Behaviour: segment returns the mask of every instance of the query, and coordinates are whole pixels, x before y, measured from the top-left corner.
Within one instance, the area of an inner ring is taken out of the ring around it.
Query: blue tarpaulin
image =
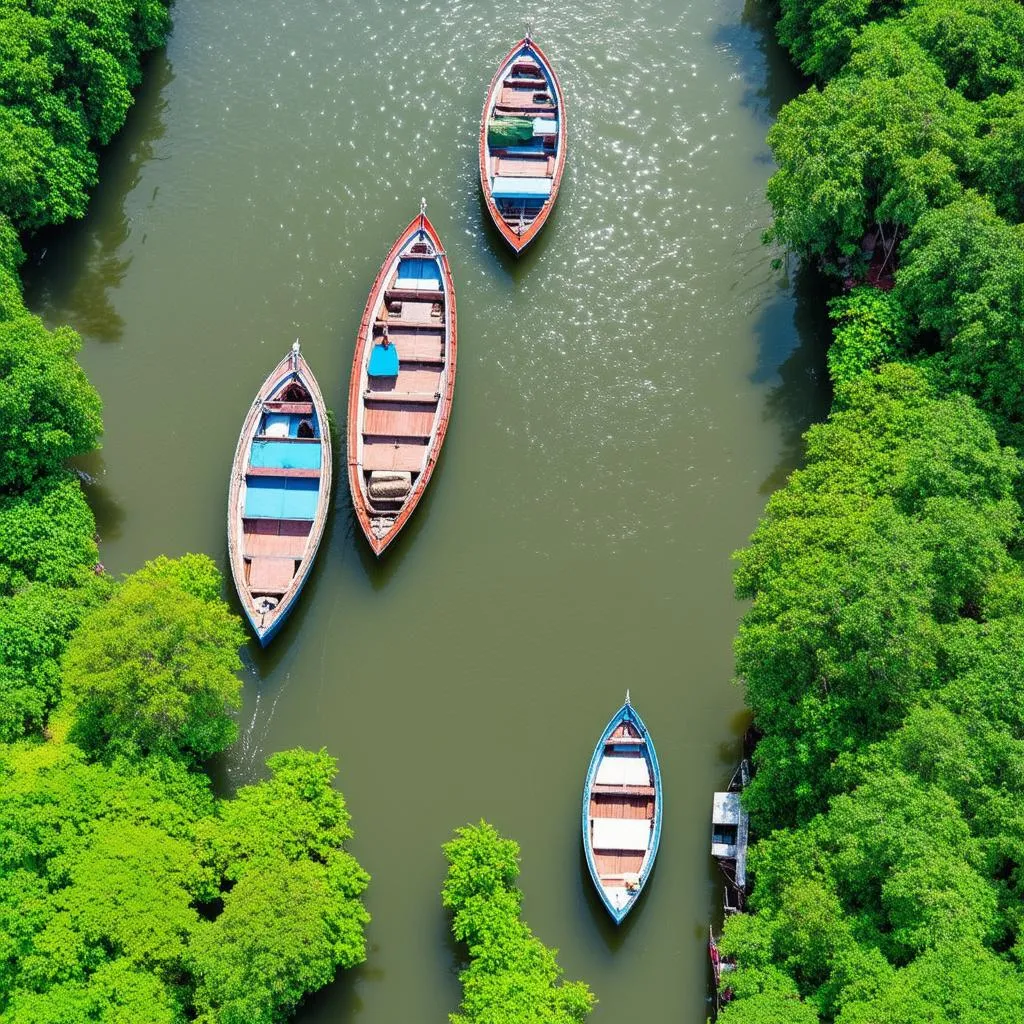
[[[319,441],[301,441],[297,442],[262,440],[255,440],[251,449],[250,465],[259,468],[279,468],[318,469],[321,465],[321,445]]]
[[[399,265],[396,287],[418,289],[441,290],[441,272],[436,260],[423,258],[401,258]]]
[[[249,518],[313,520],[316,515],[320,482],[319,478],[249,477],[247,483],[245,509],[244,515]]]
[[[390,344],[385,348],[383,344],[377,343],[372,349],[368,367],[368,376],[375,377],[396,377],[399,372],[399,356],[395,344]]]

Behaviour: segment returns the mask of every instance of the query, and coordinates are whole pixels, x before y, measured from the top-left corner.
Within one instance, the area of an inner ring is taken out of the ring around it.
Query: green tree
[[[501,837],[492,826],[482,821],[479,825],[460,828],[443,849],[450,866],[442,890],[442,904],[453,912],[452,929],[456,939],[466,944],[470,963],[460,974],[463,990],[461,1013],[450,1015],[451,1024],[530,1024],[537,1021],[565,1024],[584,1021],[596,1001],[586,985],[580,982],[556,983],[561,973],[554,951],[546,948],[520,919],[522,894],[513,886],[518,875],[519,845]]]
[[[73,358],[79,346],[78,336],[64,327],[48,333],[36,316],[0,323],[0,425],[5,441],[0,457],[0,488],[27,487],[37,476],[57,472],[70,457],[95,449],[101,430],[100,399]]]
[[[835,326],[833,340],[827,355],[829,372],[837,398],[841,402],[844,389],[861,374],[899,357],[905,352],[908,345],[909,326],[905,312],[891,292],[885,292],[871,287],[863,286],[854,289],[848,294],[833,299],[829,304],[829,310]]]
[[[1024,190],[1019,186],[1024,177],[1024,88],[1017,88],[1003,95],[992,96],[980,105],[983,115],[978,146],[977,169],[971,180],[978,191],[987,194],[1000,216],[1012,223],[1024,222]]]
[[[362,925],[367,918],[361,904],[349,898],[337,873],[307,860],[291,861],[281,858],[245,875],[223,898],[223,910],[213,922],[201,922],[191,937],[188,963],[197,983],[195,996],[196,1020],[208,1024],[272,1024],[291,1011],[305,994],[331,982],[338,967],[351,967],[365,959]]]
[[[95,539],[95,521],[76,478],[68,473],[58,473],[38,480],[26,491],[12,496],[0,496],[0,594],[12,595],[31,582],[39,581],[63,588],[83,583],[83,573],[91,574],[97,561],[98,550]]]
[[[849,71],[819,90],[812,89],[785,106],[767,136],[779,167],[767,185],[775,219],[766,236],[808,257],[822,259],[831,266],[837,258],[856,258],[865,228],[877,222],[890,224],[896,232],[914,224],[925,210],[951,202],[962,193],[961,169],[974,151],[978,114],[974,106],[944,84],[941,71],[919,47],[894,28],[878,25],[863,41]]]
[[[944,361],[953,385],[977,396],[984,405],[1009,419],[1024,419],[1024,331],[1024,227],[1009,225],[997,216],[989,200],[975,194],[968,194],[958,201],[921,217],[903,247],[902,265],[896,280],[896,296],[923,331],[934,331],[949,354]]]
[[[908,4],[900,23],[910,35],[920,43],[943,70],[947,84],[973,100],[980,100],[994,93],[1001,93],[1024,82],[1024,10],[1016,0],[927,0]]]
[[[207,556],[187,555],[178,561],[158,559],[123,581],[109,601],[88,614],[69,645],[63,661],[66,691],[78,715],[75,734],[93,750],[171,753],[201,760],[227,747],[238,731],[228,713],[239,706],[238,649],[245,638],[239,621],[209,589],[217,571]]]

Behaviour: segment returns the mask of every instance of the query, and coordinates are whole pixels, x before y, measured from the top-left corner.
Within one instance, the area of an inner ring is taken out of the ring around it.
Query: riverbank
[[[721,1015],[725,1021],[914,1021],[928,1018],[1017,1020],[1024,1011],[1024,981],[1017,962],[1019,841],[1012,808],[1020,802],[1019,657],[1024,636],[1019,561],[1021,470],[1019,446],[1023,249],[1017,194],[1005,183],[1019,179],[1019,159],[1007,146],[1024,94],[1024,19],[1018,4],[955,5],[935,0],[880,21],[839,27],[815,19],[815,3],[783,2],[779,32],[802,68],[823,83],[783,109],[768,137],[780,166],[767,189],[776,216],[768,236],[853,283],[886,263],[885,290],[863,284],[832,306],[838,333],[828,360],[837,395],[829,422],[807,434],[807,463],[772,500],[750,546],[738,556],[737,593],[753,601],[737,638],[737,668],[762,738],[755,756],[758,772],[745,798],[761,840],[750,853],[753,914],[729,918],[719,947],[739,964],[727,981],[736,998]],[[882,262],[863,249],[868,238],[886,239]],[[958,45],[949,46],[948,25],[955,23]]]
[[[383,254],[425,196],[452,263],[459,306],[460,378],[445,452],[405,542],[378,565],[353,537],[341,495],[300,607],[266,653],[243,649],[241,740],[215,764],[219,792],[259,780],[269,753],[297,746],[340,754],[339,781],[357,830],[350,849],[374,876],[367,893],[369,961],[305,1004],[299,1020],[379,1022],[446,1015],[460,1004],[456,950],[436,894],[446,866],[438,851],[456,825],[484,817],[523,846],[524,920],[558,955],[566,977],[588,980],[600,1000],[591,1021],[643,1012],[655,1018],[704,1013],[702,934],[718,891],[707,857],[707,793],[727,778],[743,726],[741,694],[729,685],[736,612],[728,556],[748,535],[769,492],[794,464],[799,436],[827,400],[815,289],[775,268],[759,237],[768,218],[763,192],[771,167],[763,136],[796,79],[754,12],[737,2],[693,4],[682,12],[591,1],[533,29],[568,90],[571,162],[554,217],[523,261],[507,260],[486,231],[474,161],[483,90],[518,26],[493,2],[420,13],[299,3],[220,9],[180,0],[166,54],[155,54],[131,117],[104,167],[90,215],[29,267],[29,300],[48,322],[83,326],[82,364],[104,398],[105,446],[87,464],[105,566],[128,573],[162,552],[208,551],[223,567],[225,482],[241,420],[264,376],[298,336],[332,408],[342,408],[358,318]],[[629,687],[656,740],[667,787],[664,843],[650,891],[622,932],[593,901],[579,850],[579,793],[596,735]],[[393,61],[395,31],[418,41],[415,58]]]
[[[14,1024],[45,1019],[129,1019],[174,1024],[185,1019],[271,1021],[286,1016],[305,995],[365,958],[363,893],[370,878],[343,847],[352,834],[343,798],[330,787],[337,768],[329,756],[294,750],[267,758],[271,779],[240,790],[231,801],[214,799],[203,767],[237,737],[241,626],[221,598],[222,578],[206,556],[155,559],[126,579],[115,582],[98,560],[95,520],[67,460],[94,452],[102,429],[99,396],[75,361],[80,339],[63,325],[50,331],[23,304],[17,268],[23,257],[18,236],[83,215],[101,147],[120,129],[141,75],[141,55],[161,45],[170,25],[165,5],[97,4],[82,13],[58,7],[47,16],[11,6],[0,18],[5,47],[0,125],[4,205],[0,212],[0,405],[5,441],[0,460],[0,766],[5,788],[0,815],[0,915],[7,922],[0,1015]]]

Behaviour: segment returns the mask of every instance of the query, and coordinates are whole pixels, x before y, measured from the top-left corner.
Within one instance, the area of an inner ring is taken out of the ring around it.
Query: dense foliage
[[[921,370],[892,363],[853,382],[828,423],[809,431],[807,463],[772,500],[750,548],[739,557],[738,592],[754,599],[737,640],[737,658],[756,720],[766,732],[756,751],[757,774],[746,796],[757,832],[766,837],[751,852],[753,915],[730,919],[720,945],[740,963],[729,979],[740,999],[724,1015],[725,1021],[762,1019],[805,1020],[916,1022],[979,1019],[1010,1022],[1024,1017],[1024,980],[1015,955],[1020,948],[1024,868],[1024,573],[1010,550],[1020,534],[1020,509],[1013,495],[1020,468],[1014,451],[1000,448],[991,427],[965,395],[940,396]]]
[[[992,587],[1017,579],[1016,565],[1005,547],[1020,529],[1020,511],[1012,492],[1018,469],[1014,454],[999,448],[994,433],[970,401],[962,396],[937,399],[922,372],[896,363],[849,386],[844,406],[807,435],[807,467],[793,474],[787,486],[773,497],[736,574],[738,595],[754,600],[737,637],[737,662],[756,721],[772,724],[758,751],[759,771],[747,797],[758,824],[793,823],[821,808],[824,796],[841,788],[843,776],[836,759],[888,733],[940,680],[944,627],[990,613]]]
[[[1024,587],[1020,555],[1023,482],[1017,448],[1024,439],[1024,191],[1024,6],[1010,0],[782,0],[779,33],[800,66],[821,84],[783,110],[769,137],[781,165],[768,190],[776,216],[769,237],[855,282],[865,271],[860,239],[877,228],[890,244],[891,292],[859,286],[831,304],[836,336],[828,360],[836,398],[831,418],[807,434],[807,463],[770,502],[749,548],[738,556],[737,592],[752,601],[737,638],[737,666],[762,737],[756,752],[757,775],[745,797],[760,840],[751,852],[751,913],[730,917],[719,945],[738,962],[728,981],[736,997],[722,1013],[726,1024],[835,1022],[839,1024],[1008,1023],[1024,1019]]]
[[[161,44],[169,27],[167,4],[156,0],[2,0],[0,14],[0,207],[17,227],[32,229],[84,215],[88,189],[95,183],[97,163],[92,143],[106,144],[121,127],[131,102],[130,89],[141,81],[140,55]]]
[[[17,233],[82,215],[96,174],[96,151],[122,126],[145,52],[161,44],[169,25],[165,0],[0,0],[0,433],[0,757],[0,1019],[13,1024],[187,1024],[275,1024],[288,1016],[304,995],[365,958],[363,893],[370,879],[343,846],[352,834],[343,798],[332,788],[336,765],[326,754],[292,751],[269,757],[270,779],[241,789],[232,800],[215,799],[197,764],[227,746],[237,731],[230,713],[238,705],[241,625],[220,598],[223,580],[208,557],[160,558],[118,583],[99,565],[95,521],[66,461],[95,447],[101,431],[99,398],[74,360],[79,339],[68,327],[51,332],[24,308],[17,269],[24,257]]]
[[[139,83],[141,55],[162,43],[170,24],[165,1],[157,0],[0,0],[0,434],[5,439],[0,455],[0,654],[0,739],[9,740],[41,728],[61,689],[58,666],[69,636],[103,585],[88,573],[96,564],[95,524],[73,478],[63,469],[69,458],[95,449],[102,429],[99,397],[74,359],[80,340],[65,326],[51,332],[24,308],[17,269],[24,257],[17,233],[83,215],[96,170],[95,145],[106,143],[121,126],[131,101],[130,89]]]
[[[163,558],[153,561],[118,586],[110,599],[86,615],[66,650],[63,663],[66,694],[74,706],[77,720],[74,737],[90,749],[104,751],[108,757],[116,753],[184,755],[202,761],[226,748],[236,738],[236,725],[228,714],[240,705],[240,682],[235,673],[241,666],[237,651],[245,638],[239,621],[220,599],[220,574],[207,556],[187,555],[176,561]]]
[[[54,739],[45,743],[26,741],[0,748],[0,777],[5,795],[0,810],[0,1017],[12,1023],[122,1021],[270,1024],[283,1018],[307,991],[329,982],[337,968],[355,965],[366,957],[362,929],[368,917],[359,899],[369,879],[342,845],[351,835],[343,799],[330,786],[336,768],[327,754],[292,751],[270,757],[271,780],[242,788],[232,801],[215,800],[206,777],[189,771],[178,761],[157,755],[144,759],[115,758],[108,764],[90,763],[74,744]]]
[[[456,837],[443,847],[450,867],[441,893],[444,906],[453,912],[452,928],[455,938],[466,945],[470,963],[459,975],[464,988],[461,1013],[449,1015],[452,1024],[574,1024],[585,1020],[596,1000],[583,982],[556,983],[561,973],[554,951],[544,946],[520,919],[522,895],[514,886],[519,873],[519,844],[502,837],[491,825],[483,822],[456,830]]]

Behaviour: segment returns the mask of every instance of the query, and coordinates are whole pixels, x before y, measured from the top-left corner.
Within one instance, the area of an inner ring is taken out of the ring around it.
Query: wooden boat
[[[750,780],[750,763],[744,758],[732,776],[727,792],[715,792],[713,796],[711,854],[718,862],[726,881],[724,892],[724,909],[726,914],[743,910],[746,896],[746,868],[749,838],[749,817],[741,802],[741,793]]]
[[[329,508],[332,456],[327,411],[319,386],[301,355],[297,340],[288,356],[280,362],[261,387],[244,421],[233,462],[228,501],[228,548],[232,573],[241,604],[262,646],[266,645],[282,626],[308,576],[322,536]]]
[[[479,144],[479,165],[481,185],[491,216],[497,228],[516,253],[521,252],[537,235],[550,214],[556,199],[566,160],[565,104],[559,81],[550,63],[537,44],[527,35],[506,54],[491,82],[484,105]]]
[[[388,254],[371,289],[359,329],[350,381],[348,413],[348,475],[354,511],[368,541],[378,556],[394,540],[419,503],[432,474],[447,431],[455,382],[457,349],[455,293],[447,257],[422,203],[420,213],[404,230]]]
[[[632,707],[628,692],[625,703],[609,722],[596,746],[589,768],[583,793],[582,812],[583,844],[591,877],[602,901],[616,923],[620,923],[636,902],[652,871],[660,840],[663,801],[660,770],[653,743],[640,717]]]

